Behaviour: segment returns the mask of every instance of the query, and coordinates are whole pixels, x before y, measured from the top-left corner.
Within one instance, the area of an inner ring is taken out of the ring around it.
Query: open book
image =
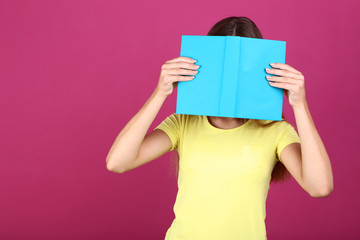
[[[270,120],[281,121],[283,105],[283,89],[270,86],[266,79],[266,75],[273,75],[266,73],[265,68],[272,68],[268,63],[285,63],[286,41],[251,38],[235,36],[216,36],[182,35],[180,56],[189,57],[198,61],[194,64],[200,65],[199,72],[192,81],[178,81],[177,94],[176,113],[182,114],[227,117]]]

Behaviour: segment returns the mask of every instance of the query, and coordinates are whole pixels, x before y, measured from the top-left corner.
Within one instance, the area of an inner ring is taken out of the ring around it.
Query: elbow
[[[333,187],[332,186],[330,187],[324,188],[318,191],[310,192],[311,197],[318,198],[324,198],[329,196],[333,191]]]
[[[118,168],[120,167],[116,165],[115,161],[109,160],[111,159],[106,159],[106,167],[108,171],[116,173],[123,173],[126,171],[122,168]]]

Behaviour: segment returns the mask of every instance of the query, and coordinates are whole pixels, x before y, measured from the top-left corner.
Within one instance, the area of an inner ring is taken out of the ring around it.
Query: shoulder
[[[194,121],[194,120],[199,118],[201,116],[193,115],[182,114],[173,113],[171,114],[165,118],[162,122],[164,124],[176,125],[178,127],[185,126],[183,125],[188,125],[189,123]]]
[[[252,126],[262,126],[266,128],[274,129],[281,128],[288,126],[291,126],[291,124],[284,119],[283,119],[280,121],[268,120],[254,119],[250,119],[247,121],[250,121]]]
[[[194,115],[181,114],[173,113],[166,118],[166,119],[170,119],[174,121],[181,122],[183,122],[194,118]]]
[[[284,119],[280,120],[282,121],[265,120],[260,120],[265,124],[269,124],[271,125],[272,128],[277,129],[281,129],[289,127],[292,127],[292,124]],[[269,123],[273,123],[271,124]]]
[[[294,129],[294,126],[289,122],[285,120],[281,121],[280,121],[276,123],[275,127],[278,132],[281,132],[285,130],[291,128],[289,129]]]
[[[288,131],[295,131],[295,129],[292,124],[284,119],[281,120],[283,121],[264,120],[259,120],[251,119],[248,121],[252,121],[251,126],[259,130],[259,131],[263,131],[268,132],[268,131],[272,132],[276,135],[278,136]]]
[[[275,128],[274,128],[277,141],[288,141],[292,142],[294,141],[299,142],[299,137],[297,132],[295,128],[290,122],[286,121],[280,121],[280,122],[276,124]]]

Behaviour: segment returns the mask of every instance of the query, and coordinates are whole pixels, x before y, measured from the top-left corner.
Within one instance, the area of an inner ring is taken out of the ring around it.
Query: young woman
[[[159,80],[154,92],[137,114],[132,118],[119,134],[109,152],[106,160],[108,170],[119,173],[131,170],[156,159],[168,151],[177,150],[179,157],[178,193],[174,207],[175,219],[166,233],[165,239],[170,240],[187,239],[226,240],[245,239],[267,239],[265,223],[265,204],[270,182],[283,179],[288,171],[305,191],[313,197],[326,197],[333,191],[333,177],[329,156],[316,129],[307,105],[304,86],[304,76],[297,70],[286,64],[274,63],[267,72],[276,76],[267,79],[272,87],[283,88],[293,109],[299,134],[295,130],[286,120],[276,121],[176,114],[170,115],[150,133],[146,134],[149,128],[165,100],[173,91],[179,81],[191,81],[195,77],[186,75],[196,75],[199,67],[192,58],[178,57],[165,62],[162,66]],[[252,21],[245,17],[230,17],[217,22],[209,32],[208,36],[239,36],[257,38],[262,38],[260,31]]]

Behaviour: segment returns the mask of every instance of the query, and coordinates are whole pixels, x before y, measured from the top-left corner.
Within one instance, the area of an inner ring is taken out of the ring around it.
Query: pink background
[[[76,0],[60,1],[11,1],[0,1],[0,89],[1,133],[0,202],[0,239],[163,239],[173,219],[173,206],[177,192],[176,179],[169,175],[169,153],[143,166],[123,174],[116,174],[106,170],[105,158],[117,134],[144,104],[157,84],[161,66],[166,61],[179,56],[181,35],[204,35],[217,21],[230,16],[247,16],[255,22],[266,39],[287,41],[286,63],[301,71],[305,77],[306,94],[312,116],[330,156],[334,175],[334,192],[327,198],[312,198],[293,180],[284,184],[272,184],[268,195],[266,224],[269,239],[355,239],[360,237],[358,222],[360,195],[358,188],[360,167],[358,147],[359,121],[359,55],[359,1],[232,1],[224,0],[219,2],[199,1],[125,1]],[[166,101],[149,130],[151,130],[167,116],[175,111],[176,91]],[[285,116],[294,124],[294,117],[288,99],[284,99]]]

